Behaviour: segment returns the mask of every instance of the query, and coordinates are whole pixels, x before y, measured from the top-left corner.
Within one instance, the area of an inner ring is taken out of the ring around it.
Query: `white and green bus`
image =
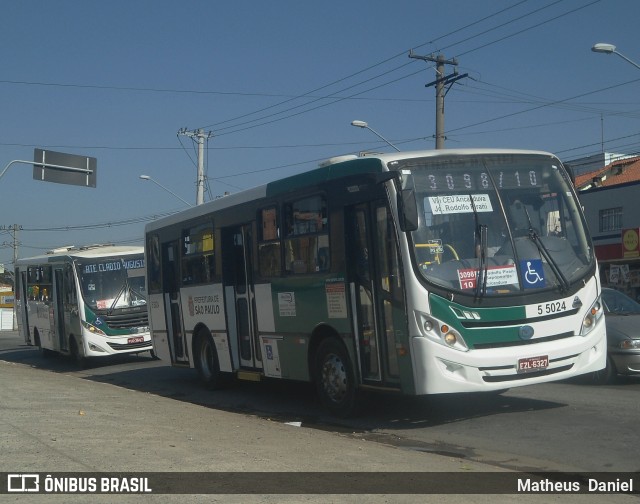
[[[593,247],[570,177],[559,160],[547,152],[506,150],[438,150],[336,158],[310,171],[216,200],[147,224],[145,241],[150,322],[155,353],[174,365],[195,368],[206,385],[213,389],[230,378],[249,379],[273,378],[315,382],[322,402],[335,414],[351,414],[362,389],[376,389],[414,395],[497,390],[564,379],[604,368],[606,343],[598,270]]]
[[[40,256],[16,260],[16,305],[18,328],[26,343],[38,347],[44,355],[53,352],[70,355],[80,364],[85,364],[87,358],[127,353],[138,353],[152,350],[148,319],[145,282],[144,247],[138,246],[93,245],[85,247],[66,247],[53,250]]]

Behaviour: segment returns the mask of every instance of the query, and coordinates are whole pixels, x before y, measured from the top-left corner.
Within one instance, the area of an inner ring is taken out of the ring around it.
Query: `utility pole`
[[[445,65],[451,65],[457,68],[458,63],[455,58],[448,60],[441,54],[435,55],[421,56],[414,54],[411,49],[408,57],[436,63],[436,80],[425,85],[425,87],[435,86],[436,90],[436,120],[435,149],[443,149],[445,140],[444,127],[444,101],[446,94],[453,83],[460,79],[467,77],[468,73],[459,76],[456,68],[452,74],[445,76]],[[444,90],[448,84],[449,88]]]
[[[11,246],[13,249],[13,263],[15,269],[15,264],[18,258],[18,244],[19,246],[18,237],[18,231],[22,229],[22,225],[15,224],[7,226],[0,225],[0,231],[4,230],[10,232],[12,236],[12,243],[3,242],[2,245],[7,246]]]
[[[9,228],[13,230],[13,259],[14,271],[15,269],[16,264],[18,257],[18,230],[22,227],[17,224],[15,224],[11,227]]]
[[[210,132],[205,132],[201,129],[190,131],[185,128],[181,128],[178,132],[179,135],[184,135],[197,140],[198,146],[197,180],[196,201],[196,205],[200,205],[204,203],[204,140],[212,137],[214,135]]]
[[[10,232],[12,236],[12,243],[3,242],[1,245],[6,246],[13,246],[13,271],[15,271],[15,267],[18,257],[18,230],[22,230],[22,226],[17,224],[13,224],[8,226],[0,225],[0,230],[5,230]],[[12,328],[14,331],[17,327],[17,319],[15,298],[17,285],[17,279],[14,277],[13,281],[14,285],[13,289],[14,291],[13,319]]]

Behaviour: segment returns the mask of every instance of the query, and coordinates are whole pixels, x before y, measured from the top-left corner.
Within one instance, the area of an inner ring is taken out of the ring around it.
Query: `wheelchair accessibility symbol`
[[[542,261],[541,259],[528,259],[520,261],[521,270],[524,282],[523,283],[525,289],[530,288],[542,288],[546,286],[546,282],[543,273],[544,273]]]

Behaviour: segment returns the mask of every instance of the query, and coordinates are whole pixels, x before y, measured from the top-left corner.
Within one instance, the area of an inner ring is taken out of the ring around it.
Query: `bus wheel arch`
[[[198,325],[194,331],[192,347],[194,363],[196,369],[199,377],[205,388],[212,390],[219,389],[226,381],[226,373],[221,372],[219,362],[216,346],[210,331],[205,325]]]
[[[331,338],[341,339],[339,334],[333,327],[323,324],[315,327],[310,336],[310,340],[307,358],[307,362],[311,381],[314,382],[317,376],[316,365],[318,348],[324,339]]]
[[[38,351],[42,357],[48,357],[51,355],[51,351],[42,347],[42,344],[39,332],[37,328],[34,328],[33,340],[34,344],[38,349]]]
[[[352,416],[357,412],[358,404],[358,390],[355,370],[346,346],[336,333],[312,340],[311,356],[313,360],[312,373],[318,394],[323,404],[329,411],[337,416],[344,417]]]

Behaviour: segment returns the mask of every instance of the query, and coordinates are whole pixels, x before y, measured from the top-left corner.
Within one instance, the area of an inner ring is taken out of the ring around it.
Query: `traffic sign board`
[[[96,188],[97,158],[49,151],[35,148],[34,153],[33,177],[35,180],[90,187]]]

